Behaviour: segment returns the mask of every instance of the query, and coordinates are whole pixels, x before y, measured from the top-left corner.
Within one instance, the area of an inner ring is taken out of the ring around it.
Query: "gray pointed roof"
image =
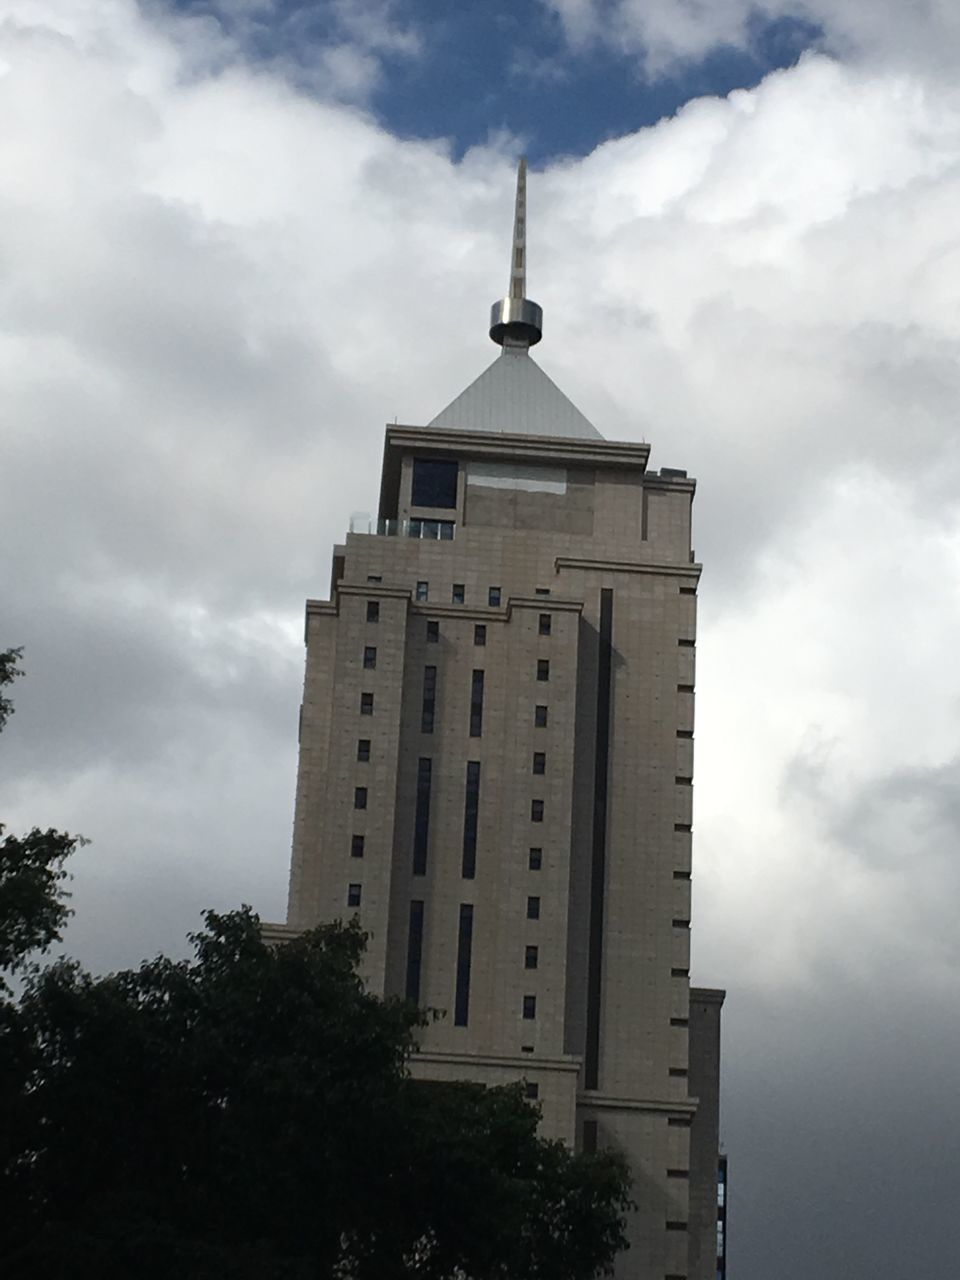
[[[435,428],[554,437],[603,438],[596,429],[531,358],[525,348],[505,346],[496,360],[454,400],[427,425]]]

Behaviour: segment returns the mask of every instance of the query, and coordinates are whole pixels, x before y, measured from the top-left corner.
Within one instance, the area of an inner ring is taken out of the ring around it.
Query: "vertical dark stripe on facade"
[[[426,869],[429,829],[432,763],[430,758],[420,758],[418,764],[416,800],[413,863],[413,875],[425,875]]]
[[[594,796],[587,989],[587,1015],[584,1078],[585,1088],[598,1089],[599,1072],[605,875],[612,661],[613,590],[601,589],[600,605],[596,723]]]
[[[469,736],[474,737],[480,737],[482,733],[484,686],[484,670],[477,669],[472,672]]]
[[[467,879],[475,878],[480,782],[480,762],[468,761],[466,769],[466,777],[462,861],[462,878]]]
[[[468,1022],[473,918],[473,906],[469,904],[460,904],[456,977],[455,1002],[455,1017],[454,1022],[456,1026],[466,1026]]]
[[[419,1004],[420,990],[423,934],[424,902],[422,900],[411,900],[410,905],[406,973],[406,998]]]
[[[424,667],[421,725],[421,733],[433,733],[434,727],[437,678],[437,666],[429,665]]]

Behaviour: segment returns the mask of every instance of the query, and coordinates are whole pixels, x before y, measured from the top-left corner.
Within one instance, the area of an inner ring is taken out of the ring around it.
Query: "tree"
[[[22,967],[31,952],[45,950],[55,941],[61,941],[61,931],[71,913],[65,900],[69,897],[65,884],[69,877],[63,863],[84,840],[49,828],[45,832],[36,827],[23,837],[4,835],[4,825],[0,823],[0,991],[7,989],[2,974]],[[24,673],[19,665],[23,649],[13,648],[0,653],[0,731],[14,710],[12,702],[1,690]]]
[[[258,918],[246,909],[226,915],[208,913],[191,963],[159,958],[135,970],[95,979],[67,960],[32,975],[14,1015],[10,1004],[0,1030],[7,1104],[0,1118],[3,1204],[7,1226],[0,1229],[0,1274],[36,1279],[80,1276],[252,1280],[259,1277],[337,1280],[583,1280],[608,1267],[623,1237],[628,1181],[624,1164],[613,1154],[585,1158],[536,1136],[537,1115],[517,1090],[421,1083],[409,1078],[408,1063],[423,1016],[411,1004],[370,995],[356,972],[365,940],[357,925],[328,924],[275,949],[262,942]]]

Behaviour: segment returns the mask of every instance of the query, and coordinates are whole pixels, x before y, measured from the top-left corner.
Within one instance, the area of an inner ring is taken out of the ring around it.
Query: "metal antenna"
[[[542,310],[538,305],[525,297],[526,267],[526,158],[521,156],[518,169],[510,279],[508,296],[494,304],[491,310],[490,336],[494,342],[505,347],[526,349],[540,341],[542,334]]]

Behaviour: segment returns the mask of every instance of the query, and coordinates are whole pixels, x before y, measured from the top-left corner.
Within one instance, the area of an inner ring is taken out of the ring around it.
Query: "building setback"
[[[334,548],[330,601],[307,601],[305,678],[288,922],[266,930],[277,937],[356,912],[370,936],[365,975],[372,989],[446,1012],[425,1029],[412,1068],[419,1077],[503,1084],[523,1079],[542,1109],[542,1131],[579,1149],[619,1146],[632,1162],[636,1208],[616,1274],[638,1280],[713,1280],[717,1273],[718,1046],[721,991],[691,991],[689,980],[695,649],[698,566],[690,546],[694,481],[680,470],[648,469],[649,445],[605,440],[529,356],[543,329],[540,308],[525,298],[525,168],[521,161],[509,297],[494,306],[490,334],[503,348],[493,364],[427,426],[387,426],[378,516],[353,521],[344,545]]]

